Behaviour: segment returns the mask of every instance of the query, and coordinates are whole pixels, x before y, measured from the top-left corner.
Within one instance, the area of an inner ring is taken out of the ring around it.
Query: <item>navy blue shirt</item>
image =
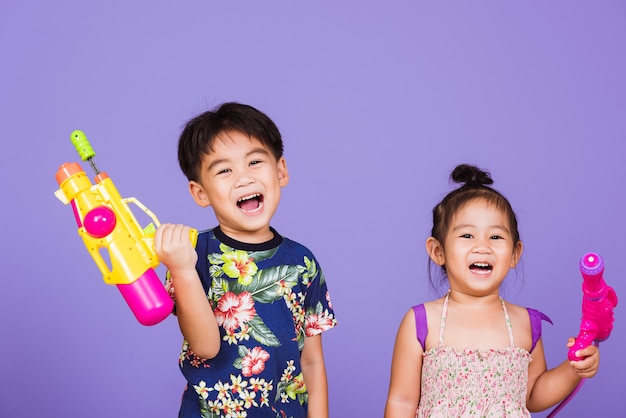
[[[202,359],[193,353],[193,348],[184,340],[179,360],[182,372],[188,383],[183,396],[179,417],[236,417],[245,411],[247,417],[283,417],[306,418],[308,397],[302,374],[300,359],[305,337],[316,335],[335,326],[336,322],[324,276],[313,254],[305,247],[280,235],[273,229],[274,239],[260,244],[250,244],[237,241],[227,236],[218,227],[199,234],[196,249],[198,255],[197,270],[216,317],[222,339],[219,353],[214,359]]]

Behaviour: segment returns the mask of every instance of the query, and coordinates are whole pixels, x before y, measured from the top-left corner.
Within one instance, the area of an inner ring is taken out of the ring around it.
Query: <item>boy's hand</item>
[[[197,254],[190,241],[190,227],[178,224],[162,224],[156,231],[154,237],[154,243],[156,252],[159,259],[167,268],[173,276],[190,271],[195,272],[195,268],[197,260]]]
[[[598,346],[592,344],[575,352],[577,357],[582,357],[582,360],[574,361],[570,361],[571,370],[577,375],[582,378],[592,378],[597,372],[599,367],[600,357]],[[567,347],[569,348],[573,346],[575,342],[575,338],[571,338],[568,340]]]

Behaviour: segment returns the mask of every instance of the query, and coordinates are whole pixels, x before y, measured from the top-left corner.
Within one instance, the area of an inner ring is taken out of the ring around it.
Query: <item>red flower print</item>
[[[306,336],[312,336],[320,334],[324,331],[329,329],[333,327],[333,319],[325,314],[311,314],[306,317],[305,330]]]
[[[243,376],[248,377],[261,373],[265,368],[265,363],[270,357],[269,353],[261,348],[257,346],[250,350],[246,356],[242,360],[242,372]]]
[[[256,315],[256,311],[254,307],[254,302],[250,292],[243,292],[238,295],[228,291],[220,300],[217,307],[214,312],[218,325],[223,325],[225,329],[231,332],[241,327],[241,325],[251,320]]]

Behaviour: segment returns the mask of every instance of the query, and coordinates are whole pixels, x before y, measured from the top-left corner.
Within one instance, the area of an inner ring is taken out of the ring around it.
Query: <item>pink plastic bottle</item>
[[[174,304],[170,296],[162,284],[154,269],[150,268],[145,273],[132,283],[128,284],[119,284],[117,287],[138,321],[143,325],[149,326],[157,324],[165,319],[173,310]]]

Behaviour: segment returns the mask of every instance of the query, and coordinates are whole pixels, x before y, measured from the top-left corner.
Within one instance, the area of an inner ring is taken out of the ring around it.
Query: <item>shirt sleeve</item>
[[[305,336],[312,336],[317,335],[336,326],[337,322],[324,275],[315,258],[307,258],[305,260],[306,269],[303,273],[303,282],[306,287],[306,295],[304,300],[305,320]]]

